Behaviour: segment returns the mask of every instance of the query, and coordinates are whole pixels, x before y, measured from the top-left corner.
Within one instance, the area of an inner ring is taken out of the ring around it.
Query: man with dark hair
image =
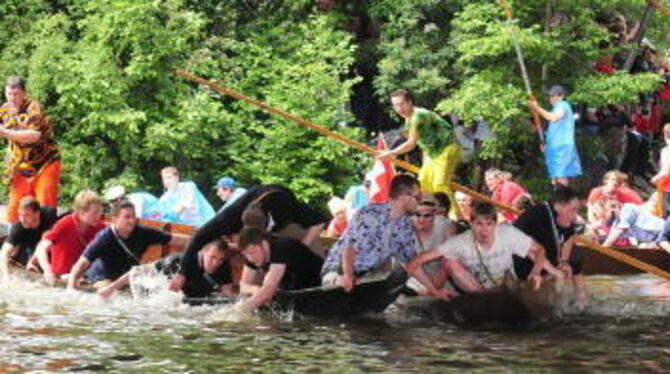
[[[422,197],[418,182],[414,177],[402,174],[396,176],[391,183],[389,203],[369,204],[357,212],[347,229],[330,250],[322,270],[322,284],[327,285],[338,285],[350,292],[363,277],[372,277],[389,270],[393,258],[402,263],[406,263],[416,256],[416,236],[410,216],[417,210],[417,205]],[[436,289],[421,269],[415,276],[427,290],[427,294],[444,298],[450,297],[448,291]]]
[[[61,171],[61,162],[59,148],[54,138],[54,131],[53,126],[38,102],[28,97],[25,88],[25,83],[22,78],[13,76],[8,78],[5,87],[5,94],[7,101],[0,108],[0,137],[7,138],[9,146],[8,150],[9,158],[8,166],[9,178],[9,201],[7,209],[7,218],[12,223],[18,221],[18,206],[22,198],[26,196],[35,196],[40,205],[56,208],[58,204],[58,193]]]
[[[41,207],[38,201],[32,196],[25,196],[21,201],[18,209],[19,221],[13,224],[10,229],[9,234],[4,243],[0,252],[0,271],[5,279],[9,274],[9,263],[10,259],[27,266],[29,259],[32,258],[34,251],[42,236],[42,234],[52,227],[57,218],[56,210],[51,207]]]
[[[196,259],[185,272],[188,276],[182,286],[177,291],[182,291],[186,297],[197,298],[210,296],[216,294],[229,297],[234,296],[234,291],[231,265],[228,259],[229,246],[225,240],[219,239],[206,244],[196,255]],[[170,277],[175,276],[179,271],[182,253],[168,256],[152,264],[142,265],[153,267],[153,270]],[[113,282],[97,291],[102,298],[110,298],[114,291],[128,285],[131,281],[130,276],[131,270]]]
[[[532,258],[536,263],[529,276],[538,288],[542,280],[540,274],[545,263],[544,249],[532,239],[511,225],[497,223],[497,213],[494,207],[488,203],[479,202],[474,205],[471,223],[471,229],[448,240],[438,248],[423,253],[415,258],[407,267],[409,272],[415,274],[420,271],[423,264],[436,259],[445,258],[444,266],[454,282],[462,291],[472,293],[480,292],[503,284],[504,278],[507,274],[513,276],[513,255]]]
[[[120,277],[134,266],[140,264],[142,256],[150,246],[156,244],[165,245],[184,246],[189,238],[185,235],[168,233],[140,225],[136,216],[134,205],[128,201],[124,201],[113,207],[111,225],[100,231],[88,245],[73,267],[67,284],[68,288],[74,289],[86,270],[91,267],[86,279],[97,288],[103,287]]]
[[[323,264],[323,259],[314,253],[306,246],[298,240],[287,238],[267,237],[262,229],[255,227],[244,228],[240,235],[239,247],[246,260],[244,266],[240,283],[241,292],[252,295],[237,307],[241,311],[250,311],[271,301],[277,290],[295,290],[320,286],[321,282],[320,271]]]
[[[536,204],[523,212],[514,223],[517,228],[531,237],[545,248],[547,261],[563,272],[566,277],[570,278],[574,276],[574,282],[578,289],[585,292],[585,283],[581,273],[581,260],[573,257],[573,248],[577,237],[576,232],[575,221],[580,205],[579,197],[572,188],[561,185],[557,185],[549,202]],[[534,264],[527,259],[515,257],[515,269],[518,277],[523,279],[527,277]]]
[[[239,232],[243,226],[242,217],[247,209],[253,209],[264,215],[269,226],[266,231],[282,236],[299,239],[305,244],[309,246],[315,243],[319,234],[329,222],[329,218],[317,212],[307,205],[299,201],[292,191],[283,186],[267,184],[254,186],[227,208],[220,211],[213,218],[198,229],[188,246],[183,257],[182,271],[190,266],[189,262],[195,261],[195,255],[203,245],[222,236],[230,236]],[[172,289],[180,289],[180,283],[184,281],[183,277],[178,274],[173,279],[171,285]],[[254,214],[255,222],[259,222],[258,214]]]
[[[453,125],[445,120],[435,113],[423,108],[416,107],[410,93],[405,90],[395,90],[390,95],[391,102],[396,113],[404,119],[408,132],[408,136],[406,141],[393,149],[386,151],[380,151],[376,158],[385,159],[397,156],[411,151],[419,144],[423,153],[423,161],[419,176],[422,191],[430,193],[444,192],[448,195],[451,202],[450,207],[450,216],[456,217],[458,213],[458,207],[450,183],[460,160],[460,150],[455,137]]]

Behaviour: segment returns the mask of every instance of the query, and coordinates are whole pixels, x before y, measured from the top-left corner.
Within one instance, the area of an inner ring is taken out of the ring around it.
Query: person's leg
[[[57,160],[47,165],[39,174],[35,176],[35,182],[34,189],[35,197],[42,206],[49,206],[57,209],[58,205],[59,188],[61,172],[61,161]]]
[[[458,260],[452,259],[447,259],[445,262],[446,271],[451,277],[457,287],[466,292],[479,292],[483,290],[483,287],[464,265]]]
[[[33,186],[33,179],[22,176],[18,174],[14,174],[9,186],[9,200],[6,212],[6,219],[12,223],[18,222],[18,209],[21,199],[32,194]]]
[[[451,183],[457,167],[460,161],[460,150],[458,144],[452,144],[447,147],[439,157],[433,161],[432,191],[437,192],[445,192],[450,200],[450,204],[449,217],[456,218],[459,211],[457,202],[455,198],[454,192],[451,187]]]

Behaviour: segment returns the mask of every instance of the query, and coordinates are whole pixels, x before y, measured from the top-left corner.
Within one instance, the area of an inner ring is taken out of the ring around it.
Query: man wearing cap
[[[21,199],[26,196],[35,196],[40,205],[56,208],[58,203],[58,193],[61,171],[61,164],[59,148],[54,138],[53,124],[48,118],[38,102],[29,98],[25,90],[25,82],[22,78],[14,76],[8,78],[5,87],[5,94],[7,101],[0,108],[0,136],[8,140],[8,147],[9,201],[7,209],[7,219],[13,223],[18,221],[19,217],[18,209]]]
[[[575,143],[575,124],[573,111],[569,103],[564,99],[567,92],[561,85],[554,85],[548,91],[550,102],[553,107],[551,112],[540,107],[536,100],[533,99],[529,101],[529,107],[549,122],[549,124],[544,147],[545,159],[550,177],[553,185],[560,184],[567,186],[569,185],[569,178],[579,177],[582,173],[581,166]]]
[[[233,203],[245,193],[246,193],[246,189],[241,187],[237,187],[236,181],[232,178],[226,176],[219,179],[215,186],[217,195],[224,203],[219,210],[219,212],[231,205]]]

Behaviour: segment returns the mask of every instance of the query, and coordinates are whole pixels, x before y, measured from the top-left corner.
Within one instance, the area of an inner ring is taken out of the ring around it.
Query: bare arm
[[[356,255],[356,248],[350,245],[343,250],[342,257],[342,266],[343,274],[339,277],[338,281],[339,285],[343,288],[348,292],[352,290],[355,285],[355,281],[354,266]]]
[[[386,159],[400,155],[412,151],[416,147],[418,139],[416,135],[412,136],[410,135],[407,140],[398,146],[394,149],[387,151],[382,151],[378,153],[376,157],[379,159]]]
[[[302,243],[308,246],[309,246],[317,239],[320,234],[324,229],[326,224],[325,223],[321,223],[310,227],[306,232],[302,240]]]
[[[0,251],[0,272],[4,281],[9,277],[10,272],[9,271],[9,264],[10,258],[16,254],[18,248],[9,243],[5,241],[2,246],[2,248]]]
[[[539,105],[536,100],[530,100],[529,103],[529,107],[534,111],[537,113],[546,120],[552,122],[554,122],[560,120],[565,114],[560,115],[546,110],[540,106]]]
[[[269,269],[268,273],[265,275],[262,286],[248,299],[238,306],[239,310],[246,311],[251,311],[269,302],[275,294],[284,275],[286,266],[283,264],[272,264]]]
[[[45,280],[48,284],[53,285],[55,284],[56,278],[52,270],[49,259],[49,255],[51,248],[53,244],[50,240],[46,239],[42,239],[38,244],[35,251],[35,255],[42,270],[43,271]]]
[[[39,141],[41,136],[41,132],[36,130],[29,129],[25,129],[19,130],[8,129],[4,127],[0,127],[0,137],[4,137],[12,141],[23,144],[30,144]]]
[[[610,231],[607,237],[603,243],[602,245],[606,247],[609,247],[613,245],[625,231],[625,229],[617,228],[613,227]]]
[[[257,271],[245,265],[243,268],[241,277],[240,282],[240,294],[253,294],[259,289],[259,285],[256,283]]]
[[[670,176],[670,151],[668,148],[664,148],[661,153],[660,158],[660,166],[659,171],[650,181],[655,184],[659,182],[662,178],[666,176]]]
[[[72,268],[70,275],[67,282],[67,289],[76,289],[77,284],[79,280],[83,275],[86,270],[90,267],[90,263],[86,257],[81,256]]]
[[[419,269],[426,263],[433,260],[444,256],[437,250],[429,250],[424,252],[423,252],[418,255],[411,260],[407,265],[407,272],[413,275]]]
[[[534,277],[540,275],[542,270],[548,262],[546,259],[545,250],[543,246],[536,242],[532,241],[531,247],[528,253],[528,257],[532,259],[534,263],[533,267],[528,277]],[[554,267],[550,264],[548,265],[552,268]]]
[[[106,299],[110,298],[114,291],[126,286],[129,284],[130,274],[130,270],[116,280],[108,285],[98,290],[98,295],[103,298]]]

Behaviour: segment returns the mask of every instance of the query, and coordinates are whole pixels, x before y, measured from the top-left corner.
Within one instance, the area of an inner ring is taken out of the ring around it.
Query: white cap
[[[107,189],[104,194],[104,198],[108,201],[111,201],[116,200],[125,196],[126,192],[124,187],[119,185],[115,186],[113,186]]]

